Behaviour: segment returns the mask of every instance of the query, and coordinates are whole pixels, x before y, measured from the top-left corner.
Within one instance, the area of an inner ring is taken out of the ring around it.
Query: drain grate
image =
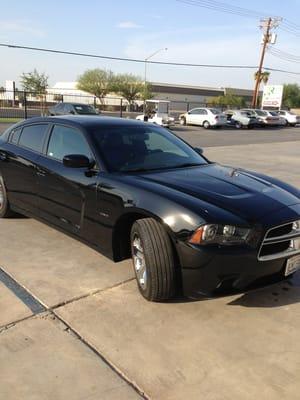
[[[33,313],[34,314],[38,314],[42,312],[46,311],[46,308],[36,299],[23,287],[9,275],[0,267],[0,282],[2,283],[22,301]]]

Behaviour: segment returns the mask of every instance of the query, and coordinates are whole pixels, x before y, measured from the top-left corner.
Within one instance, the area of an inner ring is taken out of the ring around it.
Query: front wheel
[[[0,175],[0,218],[7,218],[13,215],[13,212],[11,211],[7,196],[7,194],[3,178]]]
[[[181,119],[180,117],[180,125],[185,126],[186,124],[186,120],[183,116]]]
[[[235,128],[237,129],[241,129],[242,128],[242,124],[238,121],[236,121],[235,124]]]
[[[175,294],[175,267],[173,250],[170,239],[162,225],[152,218],[148,218],[138,220],[134,223],[131,232],[131,250],[134,269],[139,290],[145,299],[151,301],[161,301],[169,299]]]

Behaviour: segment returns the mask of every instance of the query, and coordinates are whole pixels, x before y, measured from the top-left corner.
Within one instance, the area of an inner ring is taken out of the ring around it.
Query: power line
[[[50,53],[55,54],[78,56],[91,58],[104,59],[116,61],[120,61],[140,63],[144,63],[146,61],[143,59],[136,59],[130,58],[116,57],[101,55],[78,52],[73,52],[61,50],[53,49],[24,46],[12,44],[4,43],[0,43],[0,47],[3,47],[15,49],[19,49]],[[183,63],[177,62],[151,61],[150,60],[146,62],[149,64],[163,65],[176,66],[188,67],[211,68],[236,69],[257,69],[257,64],[256,66],[250,65],[230,65],[208,64]],[[290,71],[265,67],[264,69],[269,71],[278,72],[296,75],[300,75],[300,72]]]
[[[85,57],[121,61],[140,63],[145,63],[145,59],[134,59],[130,58],[116,57],[101,55],[85,53],[77,52],[73,52],[61,50],[42,48],[33,47],[16,45],[10,44],[0,43],[0,47],[6,47],[10,48],[21,49],[51,53],[68,55]],[[174,66],[195,67],[211,68],[246,69],[256,69],[258,66],[240,65],[229,65],[207,64],[200,64],[186,63],[174,62],[154,61],[150,60],[146,62],[149,64],[168,65]]]
[[[293,55],[280,50],[273,47],[269,47],[267,51],[268,51],[268,53],[282,60],[294,63],[300,63],[300,56]]]
[[[269,14],[269,13],[252,10],[245,8],[232,5],[227,3],[211,0],[175,0],[178,2],[193,6],[210,9],[214,11],[250,18],[261,18]],[[281,18],[281,24],[280,29],[288,33],[293,34],[299,37],[300,35],[300,26],[293,22],[285,18]]]

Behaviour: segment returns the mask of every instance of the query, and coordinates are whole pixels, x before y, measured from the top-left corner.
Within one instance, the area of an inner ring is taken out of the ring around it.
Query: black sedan
[[[94,116],[99,114],[98,110],[97,110],[91,105],[79,103],[69,103],[61,102],[63,103],[59,103],[54,106],[50,107],[48,111],[50,116],[58,116],[71,114],[76,115],[90,115]]]
[[[200,149],[195,149],[164,128],[138,121],[109,118],[70,116],[31,119],[13,126],[0,137],[0,217],[9,217],[14,212],[37,218],[87,243],[116,261],[132,257],[139,290],[146,299],[157,301],[171,298],[180,288],[187,296],[213,295],[225,289],[245,289],[254,284],[283,279],[300,268],[300,193],[298,189],[280,181],[260,174],[223,166],[205,159]]]

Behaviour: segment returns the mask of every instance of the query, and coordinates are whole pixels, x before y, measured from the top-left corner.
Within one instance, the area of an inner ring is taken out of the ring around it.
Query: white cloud
[[[45,36],[45,32],[44,31],[33,26],[33,22],[28,20],[0,20],[0,33],[2,34],[15,33],[22,34],[26,34],[39,37],[43,37]]]
[[[127,29],[134,29],[141,28],[141,25],[139,25],[132,21],[123,21],[118,24],[117,25],[118,28]]]

